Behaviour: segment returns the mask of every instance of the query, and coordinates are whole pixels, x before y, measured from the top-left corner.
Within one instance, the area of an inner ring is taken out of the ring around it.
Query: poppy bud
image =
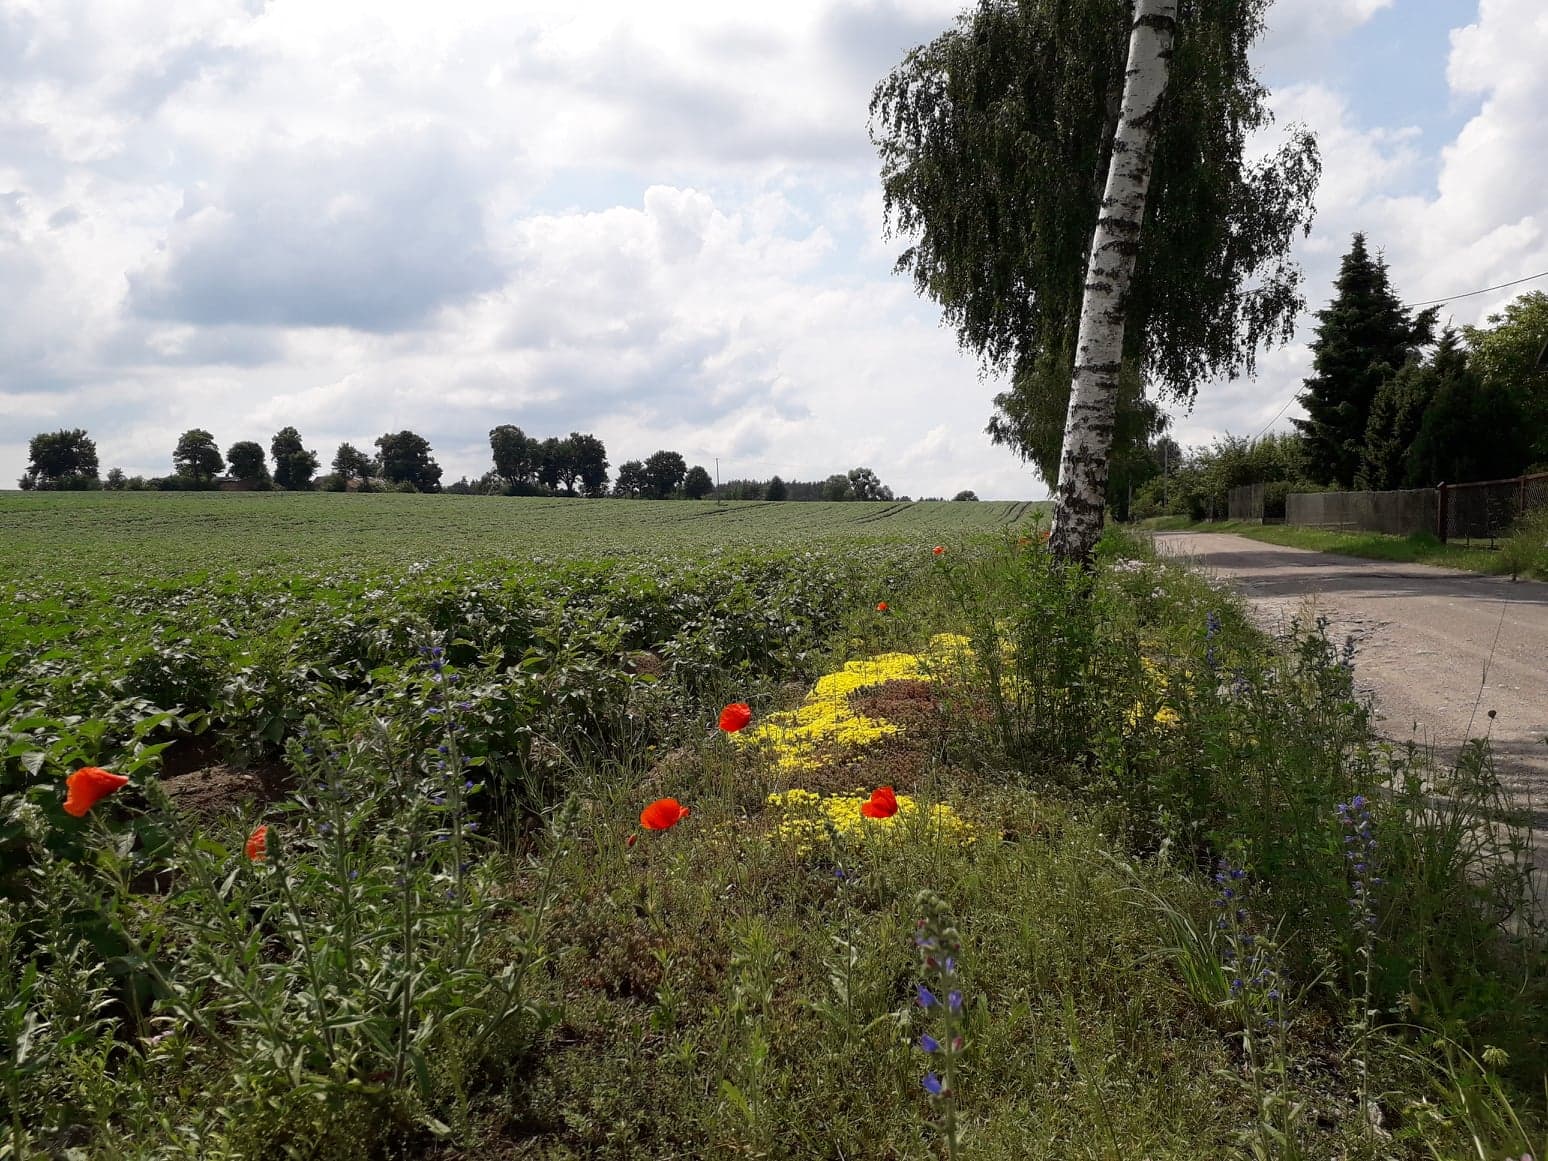
[[[265,824],[261,824],[252,831],[245,844],[244,849],[246,856],[250,861],[257,862],[265,861],[266,853],[268,826]]]

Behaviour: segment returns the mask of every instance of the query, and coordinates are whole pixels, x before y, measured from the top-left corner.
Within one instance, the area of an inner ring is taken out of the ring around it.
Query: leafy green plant
[[[974,692],[991,706],[998,745],[1005,759],[1047,778],[1065,778],[1072,761],[1088,748],[1100,710],[1101,674],[1117,660],[1114,646],[1099,629],[1108,615],[1106,595],[1093,587],[1091,576],[1080,569],[1063,569],[1041,543],[1007,542],[1000,551],[959,563],[949,556],[941,557],[940,570],[956,600],[957,611],[967,627],[982,680]]]
[[[170,742],[152,740],[174,716],[155,712],[143,702],[119,703],[112,714],[102,718],[54,717],[18,700],[14,691],[0,690],[0,897],[27,903],[31,897],[30,870],[46,859],[80,861],[86,853],[89,825],[65,813],[66,776],[83,767],[110,765],[116,773],[131,779],[130,791],[116,796],[103,809],[107,827],[132,855],[137,875],[153,871],[168,842],[162,818],[147,809],[145,799],[138,791]],[[47,825],[33,826],[28,819],[40,819]]]
[[[754,917],[733,937],[735,946],[731,959],[731,997],[726,1007],[725,1074],[719,1085],[721,1097],[738,1118],[750,1149],[767,1152],[772,1140],[768,1095],[772,1048],[767,1028],[768,1010],[773,1000],[777,952],[764,925]]]

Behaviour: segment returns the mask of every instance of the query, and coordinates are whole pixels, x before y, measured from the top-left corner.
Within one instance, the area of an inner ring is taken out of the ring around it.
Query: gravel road
[[[1327,616],[1334,641],[1354,637],[1356,685],[1374,698],[1379,731],[1395,740],[1417,739],[1451,751],[1467,737],[1489,734],[1503,782],[1540,812],[1548,803],[1548,584],[1485,576],[1429,566],[1372,561],[1280,546],[1220,533],[1156,533],[1160,552],[1185,557],[1232,585],[1249,601],[1262,625],[1274,631],[1296,617]]]

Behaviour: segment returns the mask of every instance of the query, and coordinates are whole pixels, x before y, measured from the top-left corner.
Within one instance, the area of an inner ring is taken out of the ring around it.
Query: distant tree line
[[[737,500],[802,501],[836,501],[909,500],[907,496],[895,497],[891,488],[883,484],[872,468],[857,467],[846,473],[836,473],[821,481],[786,481],[776,475],[765,481],[753,479],[735,479],[727,482],[716,492],[717,498]]]
[[[29,444],[29,467],[18,483],[23,490],[213,490],[222,488],[308,490],[316,488],[343,491],[355,485],[369,491],[375,485],[415,491],[438,491],[442,470],[433,459],[429,442],[411,431],[383,434],[374,442],[379,454],[370,457],[347,442],[340,445],[333,460],[333,475],[318,478],[319,457],[305,447],[297,428],[288,425],[272,436],[267,457],[261,444],[245,440],[231,444],[223,456],[214,435],[205,429],[189,429],[180,435],[172,453],[173,473],[159,477],[128,476],[117,467],[99,479],[96,444],[80,429],[37,434]]]
[[[256,441],[238,441],[222,453],[213,434],[202,428],[182,432],[172,452],[173,473],[163,477],[128,477],[117,467],[100,479],[96,446],[83,429],[38,434],[31,440],[29,469],[19,482],[23,490],[211,490],[229,487],[250,490],[402,491],[492,495],[553,495],[645,499],[874,500],[894,500],[894,494],[869,467],[858,467],[817,482],[736,479],[718,488],[705,466],[690,466],[679,452],[665,449],[619,465],[616,479],[610,478],[606,447],[595,434],[572,432],[566,437],[531,438],[517,425],[504,424],[489,431],[492,469],[474,481],[464,478],[442,487],[442,471],[427,440],[411,430],[383,434],[374,441],[374,456],[345,441],[339,445],[331,462],[331,473],[319,476],[320,461],[293,425],[281,429],[270,440],[268,456]],[[955,496],[960,500],[978,499],[968,490]]]

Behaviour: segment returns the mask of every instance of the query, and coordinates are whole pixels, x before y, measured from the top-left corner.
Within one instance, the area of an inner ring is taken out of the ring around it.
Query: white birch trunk
[[[1114,137],[1104,194],[1088,262],[1050,544],[1055,554],[1066,561],[1089,561],[1102,528],[1124,337],[1126,301],[1135,265],[1151,173],[1158,106],[1167,85],[1176,24],[1177,0],[1135,0],[1121,113]]]

